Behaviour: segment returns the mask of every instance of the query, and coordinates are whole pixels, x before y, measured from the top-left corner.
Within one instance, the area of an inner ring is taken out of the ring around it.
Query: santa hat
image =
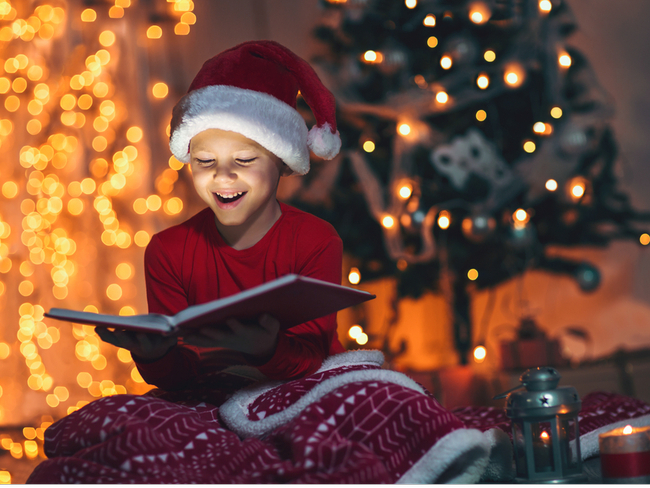
[[[177,159],[185,163],[189,162],[189,143],[194,136],[207,129],[217,129],[233,131],[253,140],[277,156],[296,173],[305,175],[309,170],[309,148],[316,155],[325,159],[332,159],[339,152],[341,141],[336,126],[334,97],[322,83],[310,65],[285,47],[273,41],[250,41],[238,45],[221,53],[205,62],[190,86],[188,92],[173,109],[170,139],[171,151]],[[316,125],[308,131],[303,118],[295,108],[299,91],[315,115]]]

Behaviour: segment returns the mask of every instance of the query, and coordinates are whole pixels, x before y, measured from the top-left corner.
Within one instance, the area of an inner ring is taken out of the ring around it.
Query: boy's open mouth
[[[238,192],[230,194],[222,194],[215,192],[214,194],[217,200],[221,203],[228,204],[228,203],[232,203],[242,198],[247,192]]]

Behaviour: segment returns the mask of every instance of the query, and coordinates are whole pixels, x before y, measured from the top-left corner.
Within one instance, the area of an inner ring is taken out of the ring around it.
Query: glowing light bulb
[[[540,434],[540,438],[544,439],[545,440],[549,439],[549,434],[547,432],[543,432]]]
[[[539,9],[543,12],[547,13],[551,11],[552,7],[552,3],[548,0],[540,0],[539,3]]]
[[[438,40],[437,37],[434,36],[430,36],[427,40],[427,46],[431,48],[435,48],[438,44]]]
[[[491,62],[495,61],[496,57],[496,55],[494,51],[492,50],[486,50],[484,53],[484,58],[487,62]]]
[[[470,17],[471,21],[477,24],[483,23],[484,19],[484,17],[482,13],[478,11],[473,11],[470,13]]]
[[[516,85],[519,80],[519,78],[517,74],[513,72],[507,72],[505,78],[506,82],[511,85]]]
[[[395,224],[395,220],[391,215],[387,215],[383,217],[381,222],[383,227],[387,229],[388,229],[392,228]]]
[[[417,5],[417,0],[405,0],[405,6],[410,9],[414,9]]]
[[[632,433],[633,431],[633,427],[630,425],[626,425],[623,429],[623,434],[628,435]]]
[[[473,268],[468,271],[467,276],[469,280],[473,281],[477,279],[479,274],[477,270]]]
[[[558,119],[562,117],[563,112],[561,108],[556,106],[551,109],[550,114],[553,118]]]
[[[513,219],[518,222],[524,223],[528,221],[529,220],[529,216],[527,212],[523,209],[522,210],[521,208],[516,210],[513,214]]]
[[[159,82],[159,83],[154,84],[152,88],[152,93],[154,97],[160,99],[164,98],[168,95],[169,91],[169,90],[168,86],[164,83],[163,82]]]
[[[486,357],[487,353],[486,349],[484,346],[480,345],[476,347],[475,348],[473,353],[474,357],[474,360],[478,363],[479,363],[483,362]]]
[[[440,63],[440,64],[443,69],[450,69],[453,63],[452,59],[450,56],[446,55],[441,58]]]
[[[368,152],[369,153],[373,152],[375,149],[375,143],[372,141],[368,140],[364,142],[362,148],[363,146],[364,151]]]
[[[405,136],[411,133],[411,129],[410,125],[406,123],[403,123],[398,126],[398,131],[401,135]]]
[[[568,54],[564,53],[565,54],[560,55],[558,59],[560,66],[565,67],[567,68],[571,66],[572,62],[571,58]]]
[[[528,153],[532,153],[536,150],[536,146],[534,142],[532,141],[526,141],[523,146],[524,151]]]
[[[364,53],[363,58],[365,62],[371,63],[376,62],[378,57],[376,52],[371,50],[369,50]]]
[[[423,23],[423,25],[429,27],[434,27],[436,24],[436,19],[435,15],[431,14],[429,14],[424,18]]]
[[[162,29],[160,26],[156,25],[152,25],[147,29],[146,34],[149,39],[158,39],[162,37]]]
[[[369,339],[368,335],[362,332],[359,336],[355,338],[356,342],[361,345],[363,345],[367,343]]]
[[[558,185],[557,181],[553,179],[550,179],[546,181],[545,186],[548,191],[556,191],[558,187]]]
[[[487,115],[486,111],[481,109],[476,112],[476,119],[481,122],[486,120],[487,116]]]
[[[363,329],[358,325],[354,325],[349,329],[348,334],[350,338],[355,339],[361,334],[363,333]]]
[[[449,228],[450,224],[450,216],[449,212],[443,210],[440,213],[437,221],[438,225],[441,229],[445,229]]]
[[[477,86],[482,89],[486,89],[489,85],[490,80],[488,76],[484,74],[481,74],[477,79]]]
[[[357,284],[359,283],[361,279],[361,275],[359,269],[355,267],[351,268],[349,273],[348,276],[348,281],[352,284]]]
[[[412,186],[408,183],[401,186],[398,191],[398,195],[403,199],[407,199],[411,196],[412,192]]]
[[[533,126],[533,131],[536,133],[541,134],[545,132],[546,128],[546,124],[542,122],[536,122]]]
[[[90,8],[89,8],[82,11],[81,16],[81,20],[84,22],[93,22],[97,19],[97,15],[96,11]]]
[[[447,93],[443,91],[439,91],[436,95],[436,101],[441,104],[444,104],[448,102],[449,98]]]
[[[582,182],[578,182],[573,184],[571,188],[571,192],[572,196],[576,198],[580,198],[584,195],[585,191],[585,184]]]

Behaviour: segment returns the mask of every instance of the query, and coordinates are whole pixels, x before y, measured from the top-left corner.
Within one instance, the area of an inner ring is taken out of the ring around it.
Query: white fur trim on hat
[[[185,163],[189,162],[189,145],[192,138],[207,129],[218,129],[236,132],[256,142],[278,157],[297,174],[306,174],[309,170],[308,130],[303,118],[295,109],[274,97],[262,92],[222,85],[211,85],[191,91],[179,101],[179,107],[182,111],[182,118],[178,126],[171,135],[170,142],[171,151],[178,160]]]
[[[326,122],[321,126],[315,126],[308,132],[307,143],[309,148],[318,156],[328,160],[333,159],[338,153],[341,147],[341,140],[338,131],[336,133],[332,133],[330,124]]]

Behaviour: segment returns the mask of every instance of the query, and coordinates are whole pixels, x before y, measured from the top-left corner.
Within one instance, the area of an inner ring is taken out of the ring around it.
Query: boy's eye
[[[199,159],[197,158],[195,159],[197,163],[203,165],[212,163],[215,160],[209,159]]]
[[[241,164],[247,164],[251,163],[257,159],[256,157],[252,157],[254,158],[244,159],[239,158],[235,160]]]

